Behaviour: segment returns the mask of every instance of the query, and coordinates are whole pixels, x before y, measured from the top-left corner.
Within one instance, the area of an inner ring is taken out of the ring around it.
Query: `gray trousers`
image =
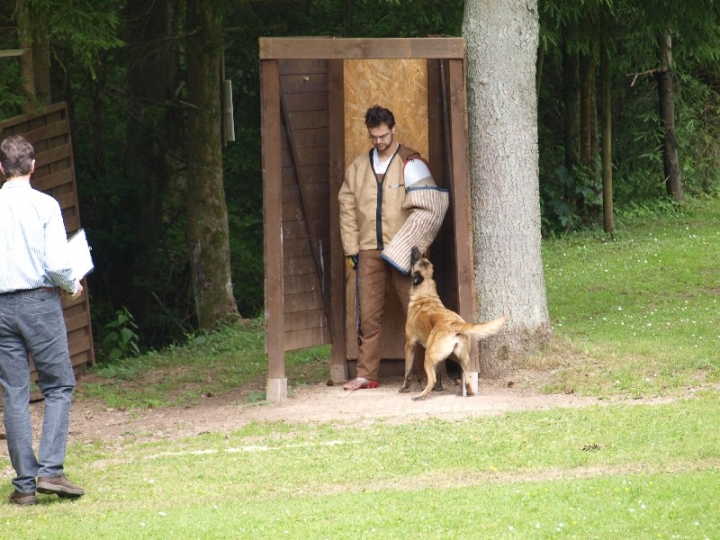
[[[36,477],[51,477],[63,474],[69,425],[70,410],[75,380],[68,349],[67,337],[60,299],[56,291],[39,290],[23,291],[0,295],[0,381],[4,405],[3,418],[11,462],[17,476],[11,481],[16,490],[22,493],[34,492],[36,487]],[[38,385],[45,399],[45,406],[38,457],[33,450],[33,435],[29,405],[30,393],[30,372],[28,353],[32,356],[38,375]]]

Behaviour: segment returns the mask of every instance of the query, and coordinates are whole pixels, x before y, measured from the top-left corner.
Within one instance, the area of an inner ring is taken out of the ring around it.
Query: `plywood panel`
[[[412,60],[349,60],[344,62],[345,127],[345,163],[348,167],[357,156],[368,151],[372,146],[368,138],[364,120],[367,109],[376,104],[390,109],[394,114],[397,127],[396,138],[400,143],[418,151],[424,156],[428,156],[428,108],[427,61],[423,59]]]
[[[364,121],[367,108],[376,104],[390,109],[394,114],[397,127],[396,138],[400,143],[416,150],[427,158],[429,152],[428,115],[428,78],[427,63],[425,59],[395,60],[346,60],[344,64],[345,124],[345,167],[349,166],[360,154],[366,153],[372,146],[367,136],[367,130]],[[403,308],[392,293],[387,301],[381,340],[381,353],[383,358],[402,358],[404,354],[404,333],[405,317]],[[346,275],[346,303],[347,358],[357,358],[357,341],[355,337],[355,272],[350,270]]]

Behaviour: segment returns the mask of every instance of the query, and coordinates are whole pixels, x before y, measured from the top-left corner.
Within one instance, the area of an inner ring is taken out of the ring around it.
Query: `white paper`
[[[88,244],[84,229],[80,228],[68,241],[69,259],[74,270],[74,274],[77,279],[81,279],[93,270],[94,266],[91,255],[91,248]]]

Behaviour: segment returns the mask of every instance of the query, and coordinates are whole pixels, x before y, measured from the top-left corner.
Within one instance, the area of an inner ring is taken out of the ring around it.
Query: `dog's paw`
[[[413,401],[422,401],[428,399],[429,396],[420,394],[422,395],[417,396],[412,398]]]
[[[399,390],[400,393],[408,393],[410,390],[410,388],[408,387],[401,387]]]

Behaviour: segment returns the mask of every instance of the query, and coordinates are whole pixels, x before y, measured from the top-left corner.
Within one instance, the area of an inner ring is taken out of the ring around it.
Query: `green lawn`
[[[37,507],[19,508],[0,503],[0,538],[21,539],[307,538],[311,539],[398,538],[581,539],[720,538],[720,394],[718,388],[720,330],[716,303],[720,290],[720,200],[693,202],[675,216],[623,219],[613,240],[594,232],[547,241],[543,248],[549,303],[556,340],[528,359],[528,367],[546,372],[544,391],[572,391],[601,398],[629,398],[626,402],[574,409],[517,412],[459,421],[371,422],[360,428],[347,421],[323,423],[254,423],[232,433],[211,433],[180,440],[75,443],[70,446],[67,466],[73,480],[85,486],[89,494],[75,503],[41,495]],[[195,406],[203,394],[220,394],[225,387],[252,384],[266,368],[261,320],[246,326],[192,339],[191,343],[97,370],[98,381],[83,387],[76,399],[100,399],[110,406],[134,407]],[[292,354],[287,374],[294,385],[327,378],[327,347]],[[8,459],[0,459],[6,480],[0,496],[9,495],[12,472]],[[659,396],[674,398],[663,404],[643,404],[631,398]],[[262,403],[261,387],[246,400]]]

